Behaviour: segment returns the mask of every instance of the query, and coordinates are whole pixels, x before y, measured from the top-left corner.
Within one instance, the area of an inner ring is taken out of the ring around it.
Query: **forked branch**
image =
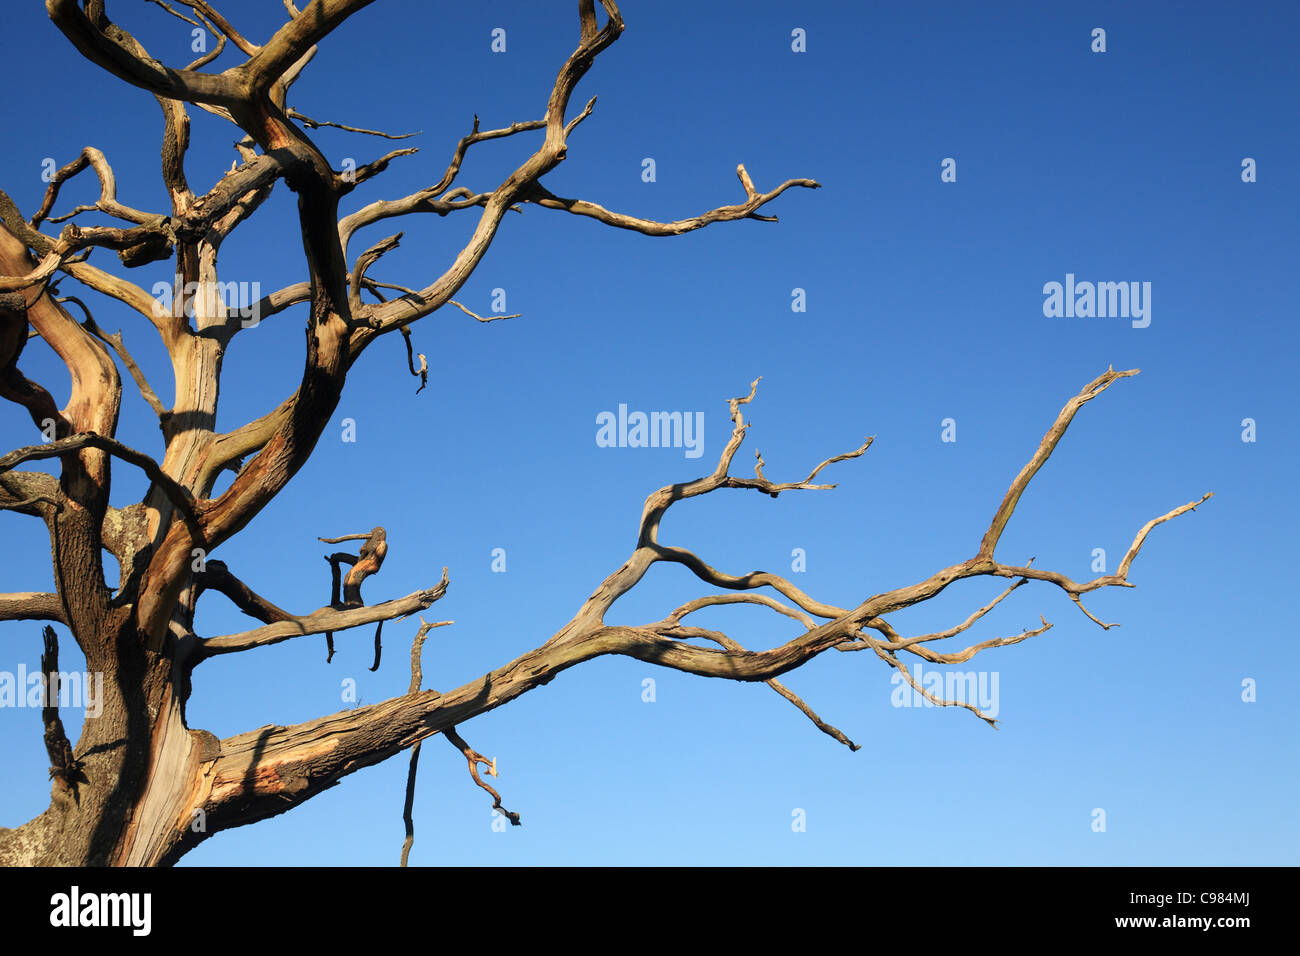
[[[445,568],[442,579],[435,587],[418,591],[403,597],[374,605],[343,608],[328,605],[304,616],[290,616],[249,631],[209,638],[203,641],[196,662],[211,656],[237,652],[270,645],[301,636],[338,631],[367,624],[399,619],[426,609],[446,594],[449,581]]]
[[[929,647],[969,630],[999,604],[1032,579],[1080,590],[1120,583],[1119,574],[1080,585],[1030,566],[1010,568],[981,555],[941,569],[918,583],[874,594],[849,609],[815,599],[780,576],[760,571],[734,576],[716,570],[686,549],[661,545],[656,537],[662,516],[675,502],[726,488],[747,488],[767,494],[831,487],[812,484],[826,466],[864,454],[869,441],[853,451],[824,460],[799,481],[775,482],[763,476],[736,478],[728,470],[749,428],[741,409],[754,399],[756,383],[747,395],[729,401],[733,430],[714,471],[701,479],[660,489],[648,497],[641,519],[638,545],[627,561],[607,578],[573,618],[548,641],[507,664],[450,692],[415,691],[403,697],[270,732],[244,734],[224,742],[214,777],[214,792],[237,794],[241,822],[284,809],[284,800],[303,800],[357,769],[442,731],[466,755],[477,783],[488,789],[476,772],[488,760],[452,736],[457,725],[551,681],[560,672],[592,658],[612,653],[701,676],[767,683],[801,710],[826,734],[852,748],[857,746],[776,679],[829,649],[869,649],[933,704],[965,708],[995,727],[995,719],[967,700],[943,700],[920,684],[899,658],[902,651],[938,663],[962,663],[984,650],[1012,645],[1046,632],[1051,626],[1046,620],[1017,634],[980,641],[963,650],[944,654]],[[603,617],[617,599],[636,585],[655,562],[681,563],[702,581],[732,593],[708,594],[682,605],[657,622],[639,626],[607,624]],[[960,579],[1012,575],[1016,580],[955,627],[906,639],[886,619],[892,612],[924,602]],[[683,619],[706,608],[723,609],[740,605],[760,605],[798,625],[798,634],[769,650],[750,650],[721,630],[688,626]],[[251,796],[237,788],[252,753],[293,783],[294,792]],[[1124,573],[1151,528],[1196,506],[1194,501],[1144,526],[1123,566]],[[1061,436],[1054,428],[1030,460],[1036,472]],[[996,521],[1003,528],[1015,507],[1000,507]],[[1062,414],[1068,418],[1087,398],[1070,402]],[[224,798],[213,807],[218,820],[225,819]],[[755,592],[763,587],[777,592],[785,601]],[[1089,397],[1099,389],[1093,382],[1080,395]],[[1022,493],[1026,479],[1012,485]]]

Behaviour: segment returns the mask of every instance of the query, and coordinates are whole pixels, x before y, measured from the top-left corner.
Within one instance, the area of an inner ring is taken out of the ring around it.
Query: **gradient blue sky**
[[[498,788],[525,826],[493,832],[488,801],[445,741],[431,740],[422,757],[412,864],[1293,864],[1297,863],[1295,569],[1297,169],[1294,3],[628,3],[625,35],[599,59],[574,98],[600,97],[547,186],[628,213],[669,220],[740,200],[734,166],[743,161],[761,190],[806,175],[825,188],[789,192],[768,209],[781,223],[732,222],[674,239],[652,239],[532,206],[509,220],[459,300],[485,313],[497,287],[523,318],[483,325],[447,309],[415,327],[432,375],[418,397],[397,335],[374,345],[357,368],[312,461],[250,530],[216,554],[272,601],[304,614],[329,599],[321,536],[388,527],[391,553],[363,591],[372,603],[432,584],[447,564],[452,582],[425,650],[425,686],[452,688],[543,642],[630,552],[645,494],[710,469],[728,434],[725,400],[763,375],[739,469],[761,448],[770,478],[788,479],[875,434],[867,456],[832,469],[838,490],[780,497],[722,492],[674,507],[661,536],[728,571],[790,571],[792,548],[806,549],[803,589],[844,606],[971,556],[1004,490],[1067,398],[1109,366],[1143,369],[1086,406],[1003,536],[998,556],[1089,578],[1094,547],[1115,563],[1145,521],[1213,490],[1211,502],[1154,532],[1131,572],[1137,589],[1094,594],[1089,607],[1122,627],[1101,631],[1049,585],[1024,586],[951,647],[1053,621],[1052,631],[958,668],[998,673],[1000,731],[959,710],[892,707],[890,670],[871,655],[826,653],[786,682],[864,748],[850,754],[765,686],[702,680],[618,657],[590,662],[460,730],[501,766]],[[486,129],[541,116],[553,76],[577,38],[575,3],[376,3],[327,40],[290,100],[314,118],[420,134],[420,151],[346,199],[346,210],[434,182],[477,111]],[[113,162],[124,203],[162,210],[156,104],[80,59],[33,1],[7,4],[0,51],[9,79],[0,183],[30,216],[42,195],[41,160],[63,164],[93,144]],[[341,680],[355,677],[364,704],[405,692],[412,620],[387,627],[384,667],[371,674],[371,629],[343,633],[330,666],[319,636],[206,663],[196,675],[188,721],[220,736],[339,710]],[[358,773],[289,815],[214,837],[183,864],[396,864],[406,756]],[[275,406],[301,377],[301,306],[239,336],[227,358],[219,427],[233,427]],[[292,195],[284,187],[222,249],[221,277],[274,289],[305,277]],[[474,212],[372,226],[353,249],[403,227],[404,242],[373,274],[406,285],[428,283],[471,233]],[[16,826],[49,802],[38,711],[0,709],[9,781],[0,793],[0,824]],[[1152,321],[1044,318],[1042,286],[1065,278],[1152,282]],[[597,448],[595,416],[618,408],[703,411],[705,450]],[[3,590],[49,590],[48,541],[34,519],[0,513]],[[109,12],[171,65],[191,60],[188,28],[150,4],[116,1]],[[610,622],[648,622],[704,591],[682,568],[665,568],[617,605]],[[907,635],[946,628],[995,596],[1000,582],[977,579],[893,621]],[[202,191],[232,164],[234,128],[195,109],[189,180]],[[101,326],[119,328],[163,395],[171,385],[160,343],[139,318],[102,299],[92,303]],[[790,638],[793,623],[757,609],[727,608],[700,618],[756,649]],[[490,190],[532,147],[527,135],[474,148],[459,182]],[[0,623],[0,671],[38,666],[40,625]],[[161,457],[157,424],[128,384],[120,439]],[[337,166],[391,149],[383,140],[323,129],[316,139]],[[271,1],[220,7],[251,38],[267,37],[283,15]],[[215,594],[199,608],[202,635],[244,630],[249,621]],[[68,380],[46,349],[29,348],[24,369],[64,398]],[[34,440],[24,412],[0,409],[0,445]],[[144,482],[116,465],[115,502],[138,499]],[[58,211],[94,198],[85,178],[65,189]],[[171,274],[163,262],[132,276],[146,288]],[[507,53],[489,51],[492,28],[506,28]],[[958,182],[940,183],[943,158],[957,159]],[[1107,53],[1089,51],[1093,27],[1107,30]],[[1241,182],[1242,158],[1258,161],[1258,183]],[[791,313],[794,287],[807,290],[807,313]],[[791,52],[793,28],[807,30],[807,53]],[[506,549],[507,573],[491,572],[492,549]],[[655,158],[657,182],[641,181],[642,158]],[[357,421],[357,442],[341,442],[343,418]],[[941,420],[952,417],[958,441],[940,442]],[[1092,832],[1093,808],[1107,810],[1107,832]],[[1241,441],[1245,417],[1257,421],[1257,442]],[[1242,702],[1244,679],[1257,681],[1257,702]]]

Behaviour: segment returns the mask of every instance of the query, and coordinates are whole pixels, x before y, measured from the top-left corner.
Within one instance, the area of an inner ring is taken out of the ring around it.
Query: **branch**
[[[94,169],[100,183],[101,195],[96,203],[76,207],[73,212],[49,219],[51,223],[62,222],[84,211],[97,211],[138,224],[159,224],[165,217],[160,215],[148,213],[120,204],[116,198],[116,185],[114,173],[103,153],[92,147],[85,147],[77,159],[55,171],[48,186],[41,205],[30,221],[30,225],[34,230],[47,218],[59,193],[61,184],[89,166]]]
[[[993,562],[988,573],[1004,577],[1021,577],[1053,583],[1066,593],[1084,614],[1105,630],[1119,625],[1103,623],[1082,604],[1081,595],[1107,586],[1134,587],[1128,580],[1128,572],[1147,536],[1154,527],[1193,510],[1213,496],[1212,492],[1205,494],[1199,499],[1182,505],[1159,517],[1150,520],[1138,533],[1115,574],[1102,575],[1087,582],[1079,583],[1062,574],[1028,567],[1016,567]]]
[[[60,304],[71,302],[77,305],[86,317],[81,325],[94,336],[112,347],[127,369],[145,401],[160,419],[167,417],[167,410],[147,380],[142,370],[124,346],[122,330],[112,335],[107,334],[98,326],[85,303],[75,296],[64,296],[56,299]]]
[[[427,356],[423,353],[418,353],[419,361],[418,369],[415,363],[415,353],[409,327],[403,327],[401,331],[405,343],[409,370],[412,376],[420,378],[420,385],[416,392],[417,396],[427,386],[428,370]]]
[[[588,600],[575,619],[589,624],[603,622],[605,614],[618,598],[633,588],[655,562],[664,561],[682,564],[708,584],[733,590],[749,590],[770,586],[807,613],[821,618],[837,618],[847,613],[844,609],[816,600],[783,577],[765,572],[734,576],[718,571],[686,549],[662,546],[658,540],[658,530],[665,513],[677,501],[706,494],[724,488],[739,488],[757,490],[775,498],[785,490],[829,490],[835,486],[812,484],[819,473],[830,464],[861,457],[875,440],[869,437],[855,450],[826,459],[811,470],[807,478],[797,482],[774,483],[762,475],[762,459],[759,455],[755,479],[731,477],[729,469],[748,429],[741,407],[753,401],[759,380],[755,379],[748,394],[728,401],[733,430],[713,473],[693,481],[666,486],[647,496],[639,525],[637,549],[623,567],[608,577]]]
[[[754,397],[756,382],[748,396],[730,400],[733,433],[712,476],[661,489],[646,500],[637,549],[625,564],[606,579],[575,617],[542,646],[449,693],[425,691],[284,728],[266,728],[223,740],[220,757],[205,781],[197,802],[208,810],[209,832],[262,819],[309,799],[359,768],[376,763],[436,733],[443,732],[549,682],[563,670],[602,655],[616,654],[702,676],[769,682],[832,647],[865,643],[916,687],[916,682],[894,655],[897,649],[920,647],[920,641],[943,639],[965,630],[1024,582],[1018,581],[955,628],[905,642],[884,620],[884,615],[935,596],[954,581],[979,575],[1052,580],[1051,576],[1032,568],[1012,569],[980,556],[942,569],[919,583],[874,595],[849,611],[815,600],[777,576],[756,572],[741,578],[721,575],[683,549],[666,549],[655,541],[659,520],[671,502],[725,487],[780,488],[761,475],[736,486],[727,471],[747,428],[740,409]],[[702,578],[736,590],[772,586],[797,605],[796,609],[760,595],[709,595],[681,606],[663,621],[640,628],[604,624],[603,613],[659,559],[681,562]],[[749,651],[723,634],[681,626],[682,617],[705,606],[741,603],[761,604],[802,624],[805,633],[767,651]],[[958,654],[970,656],[984,648],[1015,643],[1048,629],[1046,620],[1042,626],[1013,637],[990,640]],[[1153,526],[1195,507],[1195,501],[1145,525],[1125,559],[1131,559]],[[966,703],[941,701],[919,688],[933,703],[965,707],[996,727],[992,718]],[[830,735],[840,737],[789,692],[783,693]],[[683,637],[702,637],[722,645],[717,650],[685,643]],[[810,486],[821,469],[836,459],[828,459],[792,487]],[[861,628],[880,630],[890,641],[869,638]],[[473,770],[484,761],[470,754]],[[839,459],[860,456],[864,447]]]
[[[29,337],[37,334],[33,328],[29,333],[27,297],[22,293],[0,293],[0,397],[18,404],[26,409],[33,423],[39,428],[46,428],[48,422],[54,422],[56,430],[71,431],[70,427],[49,391],[39,384],[27,378],[18,365]]]
[[[70,223],[64,227],[57,240],[47,240],[46,251],[41,261],[25,274],[0,278],[0,291],[14,291],[44,284],[57,271],[65,268],[74,261],[75,254],[98,247],[115,249],[124,263],[129,266],[142,265],[168,257],[171,251],[172,236],[166,225],[148,224],[124,229],[117,227],[81,227]]]
[[[391,283],[377,281],[363,276],[362,285],[382,302],[388,301],[379,290],[384,289],[396,290],[408,295],[417,295],[417,290]],[[481,323],[488,323],[501,320],[522,317],[522,313],[483,316],[476,313],[458,301],[451,299],[446,304],[454,306],[468,316]],[[408,364],[413,375],[418,375],[422,372],[416,369],[411,354],[409,325],[403,325],[399,330],[407,340]],[[421,354],[422,364],[426,357]],[[424,370],[427,379],[427,364]]]
[[[1210,491],[1196,501],[1182,505],[1159,517],[1152,519],[1140,529],[1130,547],[1122,560],[1116,575],[1119,580],[1127,582],[1128,571],[1151,530],[1156,526],[1195,509],[1214,495]]]
[[[261,320],[276,314],[293,305],[310,300],[311,296],[311,285],[307,282],[300,282],[282,289],[262,298],[257,305],[256,313]]]
[[[730,401],[733,432],[712,475],[693,482],[669,486],[648,497],[643,513],[637,550],[621,568],[604,581],[571,623],[547,643],[575,647],[597,640],[609,651],[700,675],[745,680],[769,680],[831,647],[850,650],[870,647],[909,677],[892,655],[902,649],[939,663],[958,663],[985,649],[1018,643],[1051,629],[1048,623],[1013,636],[990,639],[950,655],[929,651],[923,644],[961,634],[1028,579],[1047,580],[1063,588],[1077,605],[1079,593],[1112,584],[1126,585],[1127,566],[1152,527],[1198,506],[1200,501],[1189,503],[1147,524],[1139,534],[1119,573],[1080,585],[1059,574],[1028,567],[1005,567],[983,556],[938,571],[922,582],[873,596],[851,611],[814,600],[780,576],[759,572],[737,577],[717,571],[688,550],[661,546],[656,538],[662,516],[675,501],[727,487],[749,487],[771,493],[792,488],[817,488],[811,483],[827,464],[863,453],[871,440],[855,452],[824,461],[802,482],[777,485],[764,477],[762,455],[757,455],[756,479],[738,479],[729,474],[730,465],[748,429],[740,407],[753,401],[757,380],[748,394]],[[680,562],[707,583],[737,591],[770,586],[797,605],[798,610],[759,596],[709,596],[680,607],[664,621],[638,628],[607,628],[597,630],[610,606],[639,581],[656,561]],[[955,580],[979,575],[1005,576],[1019,579],[1000,595],[954,628],[909,639],[901,639],[882,616],[933,597]],[[807,628],[802,635],[771,651],[748,652],[718,632],[680,626],[682,616],[707,605],[758,602],[797,620]],[[1033,460],[1014,485],[996,520],[1003,527],[1026,483],[1050,453],[1077,407],[1124,373],[1107,374],[1090,385],[1067,408]],[[681,644],[681,638],[701,637],[723,645],[723,652]],[[862,626],[883,632],[889,641],[878,641],[862,633]]]
[[[47,0],[46,7],[52,21],[87,59],[129,83],[163,97],[197,103],[206,103],[228,107],[236,104],[241,94],[241,85],[231,73],[217,75],[187,70],[174,70],[150,58],[137,55],[124,46],[119,37],[122,31],[109,21],[103,12],[102,3],[90,8],[94,21],[78,7],[77,0]]]
[[[474,312],[456,300],[448,300],[448,304],[455,306],[466,315],[482,323],[487,323],[495,321],[521,317],[523,313],[519,313],[504,315],[495,315],[484,317]]]
[[[346,131],[376,136],[391,140],[401,140],[418,135],[421,131],[403,134],[391,134],[380,131],[350,126],[333,122],[314,120],[291,107],[285,112],[290,118],[298,120],[312,130],[323,126],[336,128]]]
[[[337,582],[339,561],[345,561],[352,566],[343,583],[343,607],[356,607],[363,604],[359,589],[363,581],[380,570],[387,553],[386,532],[382,527],[377,527],[367,534],[348,535],[336,538],[318,538],[321,542],[334,544],[350,540],[364,540],[365,544],[361,547],[359,556],[352,556],[345,553],[337,553],[325,557],[331,564]],[[332,601],[337,607],[339,600],[336,586]]]
[[[25,592],[0,593],[0,621],[29,620],[45,620],[68,624],[60,596],[54,593]]]
[[[195,603],[205,590],[213,590],[223,594],[243,613],[267,624],[285,621],[298,621],[295,617],[255,592],[229,571],[225,563],[215,559],[208,559],[201,571],[195,573],[194,578],[195,593],[193,599]]]
[[[443,731],[444,737],[466,757],[469,771],[476,785],[494,797],[493,808],[507,818],[513,826],[521,826],[521,819],[519,814],[508,810],[503,807],[499,793],[482,779],[479,772],[479,765],[484,764],[488,766],[487,772],[495,778],[497,774],[496,759],[489,760],[467,744],[454,727],[449,727]]]
[[[66,498],[60,489],[58,480],[52,475],[42,472],[19,472],[11,471],[0,475],[0,510],[10,510],[47,520],[63,508]]]
[[[50,761],[49,777],[54,781],[54,800],[59,801],[70,799],[77,802],[77,785],[87,781],[80,761],[76,759],[58,710],[59,691],[58,642],[54,629],[48,625],[43,629],[44,649],[41,659],[42,682],[44,697],[42,711],[42,720],[44,727],[44,741]]]
[[[892,655],[886,653],[878,646],[873,643],[873,648],[881,659],[890,666],[898,670],[911,688],[919,693],[927,700],[935,706],[957,706],[970,711],[993,728],[997,729],[996,720],[983,712],[975,705],[967,702],[943,699],[938,697],[924,688],[918,683],[904,664]]]
[[[1029,634],[1013,639],[995,639],[954,655],[938,654],[921,645],[932,641],[948,639],[968,629],[1014,591],[1025,584],[1028,579],[1020,578],[998,595],[993,601],[974,612],[960,624],[944,631],[930,633],[907,639],[901,638],[882,618],[866,622],[866,626],[879,631],[887,637],[889,642],[882,647],[888,651],[906,650],[931,662],[956,663],[970,658],[977,650],[987,646],[1002,646],[997,642],[1015,643],[1027,636],[1034,636]],[[875,642],[864,635],[857,640],[836,646],[836,651],[854,651],[877,646],[880,642]],[[1051,627],[1044,620],[1045,630]]]
[[[226,48],[228,37],[220,31],[199,11],[197,7],[193,7],[197,15],[202,22],[204,28],[216,35],[218,40],[217,44],[212,50],[205,53],[187,65],[185,69],[193,71],[205,66],[219,58]]]
[[[577,663],[579,658],[559,651],[542,655],[535,650],[506,666],[447,694],[427,690],[366,707],[354,708],[289,727],[266,727],[222,740],[218,759],[202,779],[194,804],[207,812],[208,830],[204,836],[280,813],[311,798],[357,770],[379,762],[432,735],[455,727],[459,721],[499,706],[531,688],[547,683],[557,671]]]
[[[560,69],[548,100],[545,118],[546,135],[543,144],[486,199],[474,234],[442,276],[416,294],[368,308],[370,329],[363,329],[350,341],[350,353],[355,356],[377,335],[391,331],[431,313],[448,301],[463,285],[489,247],[506,212],[525,197],[541,177],[556,167],[567,155],[567,127],[565,116],[572,93],[600,53],[617,39],[625,25],[614,0],[601,0],[608,18],[604,27],[594,31],[594,11],[589,18],[585,7],[581,16],[580,43]],[[341,222],[340,236],[345,243],[348,233]]]
[[[401,850],[400,867],[406,867],[414,839],[413,807],[419,759],[422,743],[418,741],[412,746],[407,778],[403,816],[405,828],[405,838]],[[421,625],[414,638],[411,653],[411,679],[407,695],[414,695],[419,692],[422,681],[422,649],[428,631],[436,627],[451,625],[454,621],[445,621],[430,623],[424,621],[421,616]]]
[[[271,645],[300,636],[343,630],[362,625],[401,618],[428,608],[446,593],[449,579],[445,568],[442,579],[435,587],[414,592],[404,597],[375,605],[341,609],[330,606],[323,607],[305,616],[293,617],[240,633],[210,638],[202,642],[198,660],[222,654],[233,653]]]
[[[415,834],[413,816],[413,808],[418,769],[419,758],[423,742],[416,742],[411,748],[408,770],[403,813],[403,820],[405,828],[405,837],[401,848],[400,867],[405,868],[408,864],[409,853],[413,845]]]
[[[261,48],[257,45],[252,43],[246,39],[216,10],[205,0],[187,0],[187,5],[197,13],[209,20],[225,35],[231,40],[240,51],[250,56],[256,54]]]
[[[756,193],[743,164],[736,169],[748,196],[744,203],[716,208],[696,217],[670,222],[660,222],[633,217],[611,211],[597,204],[579,199],[569,199],[558,197],[539,184],[535,184],[520,201],[595,219],[608,225],[657,237],[678,235],[696,230],[716,222],[731,221],[747,218],[770,222],[778,221],[776,217],[759,215],[756,211],[791,187],[820,188],[820,183],[810,179],[789,179],[768,193]]]
[[[198,21],[178,12],[162,0],[147,0],[147,2],[152,2],[173,16],[197,27],[204,26]]]
[[[383,255],[399,246],[403,233],[399,232],[383,239],[369,248],[359,256],[352,270],[349,285],[349,299],[354,310],[358,309],[361,304],[360,293],[367,269]]]
[[[286,173],[286,165],[273,155],[252,153],[250,139],[235,144],[245,161],[235,165],[220,178],[206,194],[190,199],[187,210],[178,220],[175,229],[178,238],[191,241],[206,240],[219,247],[222,240],[241,222],[254,212],[270,193],[276,181]]]
[[[217,36],[218,42],[216,47],[187,65],[186,70],[195,70],[217,59],[224,50],[227,43],[227,35],[216,27],[204,13],[206,5],[199,3],[187,3],[199,19],[195,20],[182,14],[175,10],[162,0],[149,0],[162,8],[175,17],[202,29],[209,31]]]
[[[340,189],[341,195],[349,192],[357,186],[385,171],[392,160],[404,156],[413,155],[420,150],[412,147],[390,151],[378,159],[360,166],[353,170],[351,176],[344,179]]]
[[[101,270],[83,261],[66,260],[62,262],[61,269],[87,286],[126,304],[142,315],[157,327],[165,342],[169,341],[169,328],[157,313],[157,304],[154,298],[137,285]],[[7,257],[12,264],[26,258],[14,247],[20,243],[46,259],[56,248],[56,241],[30,226],[9,196],[0,189],[0,219],[12,237],[0,237],[0,243],[9,238],[14,240]],[[19,271],[11,266],[0,268],[0,274],[17,275]],[[38,298],[36,306],[42,305]]]
[[[994,516],[993,520],[980,545],[979,556],[992,559],[998,541],[1024,490],[1053,452],[1077,412],[1082,406],[1105,390],[1117,379],[1138,375],[1139,369],[1117,372],[1112,367],[1084,387],[1078,394],[1067,402],[1042,440],[1030,460],[1017,475]]]
[[[471,133],[459,140],[445,173],[436,184],[397,200],[380,200],[370,204],[342,219],[339,224],[339,238],[345,252],[352,236],[358,229],[381,220],[414,212],[433,211],[444,215],[452,207],[436,204],[435,200],[449,188],[458,174],[469,147],[480,142],[510,136],[520,132],[545,128],[545,120],[512,123],[509,127],[484,131],[479,131],[479,118],[475,114]],[[478,203],[467,203],[456,208],[467,208]]]
[[[763,595],[709,595],[687,603],[678,608],[664,621],[648,626],[648,630],[659,631],[667,636],[681,639],[700,638],[710,640],[732,653],[747,653],[744,647],[723,633],[707,629],[680,627],[680,620],[685,616],[704,607],[744,603],[764,606],[799,622],[809,629],[815,627],[813,620],[807,615]],[[827,723],[796,694],[779,681],[774,678],[765,681],[771,688],[793,704],[811,720],[817,728],[855,752],[861,748],[835,727]]]
[[[115,440],[92,432],[83,432],[40,445],[23,447],[0,457],[0,474],[26,461],[54,458],[82,448],[94,448],[141,468],[177,508],[193,522],[197,522],[198,516],[194,497],[186,488],[164,473],[155,460],[143,453],[130,448]]]
[[[279,29],[271,39],[252,55],[240,71],[254,89],[267,90],[293,67],[298,60],[355,12],[369,5],[374,0],[313,0],[304,10]]]

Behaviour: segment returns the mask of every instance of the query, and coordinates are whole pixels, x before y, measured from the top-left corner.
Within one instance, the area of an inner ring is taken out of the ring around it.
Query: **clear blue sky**
[[[1297,171],[1295,5],[1184,3],[835,4],[626,2],[627,31],[580,84],[574,105],[600,97],[547,186],[628,213],[669,220],[740,200],[735,164],[744,162],[760,189],[806,175],[826,188],[786,193],[771,209],[781,223],[725,223],[676,239],[652,239],[536,207],[510,218],[459,301],[486,313],[498,287],[523,318],[483,325],[447,309],[415,327],[416,346],[429,355],[430,386],[417,397],[397,335],[376,343],[358,366],[313,460],[250,530],[216,554],[269,599],[303,614],[329,599],[321,536],[387,527],[391,553],[363,591],[371,603],[430,585],[450,566],[451,591],[429,614],[457,622],[429,636],[425,686],[452,688],[543,642],[630,552],[645,494],[710,469],[727,435],[726,400],[763,375],[739,469],[761,448],[770,478],[801,478],[815,462],[877,436],[867,455],[830,472],[839,489],[779,498],[727,491],[676,506],[662,534],[726,571],[789,570],[795,547],[808,555],[800,586],[845,606],[972,555],[999,499],[1065,400],[1107,367],[1143,369],[1088,405],[1025,497],[998,555],[1088,578],[1096,547],[1114,564],[1145,521],[1213,490],[1201,509],[1155,530],[1131,572],[1136,589],[1094,594],[1089,607],[1122,627],[1102,632],[1050,585],[1024,586],[950,648],[1052,621],[1055,629],[957,668],[998,675],[1000,731],[961,710],[891,707],[890,671],[872,655],[827,653],[785,680],[864,748],[850,754],[765,686],[705,680],[616,657],[588,663],[460,730],[500,766],[499,790],[525,826],[494,833],[487,800],[444,740],[426,743],[416,806],[415,864],[1297,864],[1295,567]],[[420,134],[421,152],[347,198],[346,210],[434,182],[476,111],[487,128],[540,117],[555,73],[578,34],[574,3],[445,5],[379,2],[328,39],[290,100],[313,118]],[[124,203],[164,210],[153,99],[92,68],[27,0],[8,5],[0,51],[9,79],[0,183],[30,216],[44,188],[40,164],[96,145],[114,163]],[[341,680],[355,677],[364,704],[405,692],[412,620],[387,627],[384,667],[371,674],[371,628],[342,633],[330,666],[320,636],[210,662],[196,674],[188,721],[221,736],[338,711]],[[406,755],[359,773],[292,813],[209,840],[183,863],[396,864]],[[302,306],[237,337],[226,363],[219,427],[232,427],[275,406],[300,380]],[[222,249],[221,278],[275,288],[305,278],[292,195],[284,187]],[[430,282],[471,232],[473,213],[376,225],[353,248],[403,227],[404,242],[373,274],[408,286]],[[49,802],[38,711],[0,709],[7,773],[0,824],[15,826]],[[618,409],[703,411],[705,454],[596,446],[596,415]],[[1151,322],[1043,316],[1043,285],[1076,280],[1151,282]],[[35,519],[0,514],[2,589],[50,589],[47,539]],[[170,65],[191,60],[188,28],[154,6],[117,0],[109,11]],[[703,591],[683,569],[656,570],[609,618],[644,624]],[[1000,582],[976,579],[893,621],[906,635],[949,627],[995,596]],[[233,127],[195,109],[189,181],[205,190],[232,162]],[[157,336],[135,315],[101,299],[95,317],[126,338],[164,395],[171,383]],[[702,618],[756,649],[788,639],[793,621],[733,607]],[[491,190],[532,146],[525,136],[474,148],[459,181]],[[37,666],[40,624],[0,624],[0,671]],[[159,430],[128,383],[120,438],[161,457]],[[316,139],[337,166],[391,149],[383,140],[323,129]],[[280,23],[277,3],[223,3],[223,12],[254,39]],[[250,622],[216,594],[200,605],[201,634],[242,631]],[[25,370],[66,397],[66,380],[45,349],[31,348]],[[12,405],[0,413],[5,448],[33,441],[28,418]],[[115,501],[141,493],[139,475],[115,465]],[[94,198],[85,179],[64,190],[59,211]],[[171,274],[164,262],[132,276],[146,288]],[[507,52],[490,52],[492,28],[506,29]],[[1090,52],[1092,28],[1106,29],[1107,52]],[[1257,160],[1258,182],[1242,183],[1242,158]],[[806,289],[807,313],[791,312],[792,288]],[[957,442],[941,442],[942,419],[956,419]],[[506,549],[507,573],[492,573],[493,548]],[[791,51],[792,29],[806,29],[807,52]],[[957,160],[957,182],[939,180],[946,157]],[[341,442],[343,418],[356,420],[357,442]],[[1242,442],[1242,419],[1256,420],[1257,441]],[[641,181],[643,158],[656,160],[656,182]],[[657,680],[655,703],[642,702],[644,678]]]

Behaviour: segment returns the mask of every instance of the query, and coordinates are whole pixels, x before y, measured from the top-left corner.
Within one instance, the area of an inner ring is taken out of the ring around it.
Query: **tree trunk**
[[[206,736],[184,728],[182,691],[169,681],[170,661],[141,649],[130,613],[119,609],[87,640],[83,632],[82,645],[106,653],[87,653],[87,673],[103,676],[102,709],[98,717],[87,716],[75,751],[82,755],[69,780],[55,776],[50,807],[42,815],[15,829],[0,829],[0,864],[58,866],[158,865],[174,862],[181,837],[191,824],[188,799],[193,793]]]

